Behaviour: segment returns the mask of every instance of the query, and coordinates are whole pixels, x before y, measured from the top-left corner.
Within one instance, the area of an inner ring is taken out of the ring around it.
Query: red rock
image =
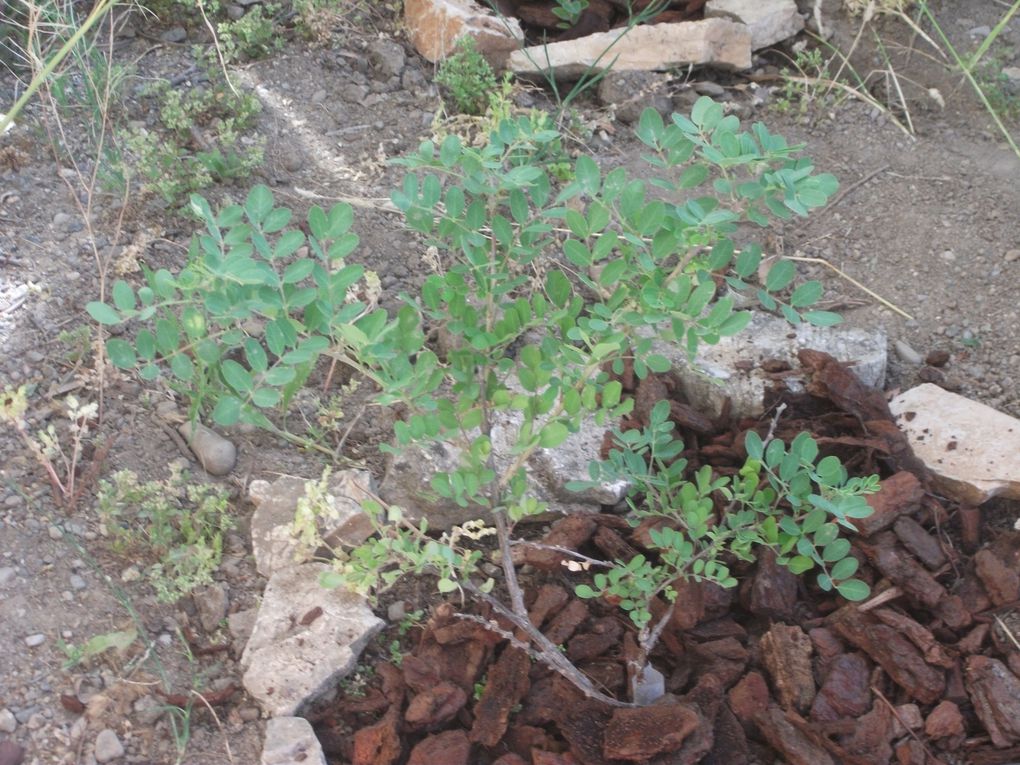
[[[816,690],[811,667],[812,644],[809,638],[799,627],[780,624],[776,624],[762,637],[760,645],[763,661],[770,674],[781,705],[784,709],[803,712],[810,708]]]
[[[926,734],[933,739],[940,739],[950,737],[964,736],[965,726],[963,718],[957,705],[950,701],[943,701],[935,707],[926,719],[924,729]]]
[[[436,730],[454,718],[467,701],[466,691],[449,681],[443,681],[421,692],[411,699],[403,717],[410,731]]]
[[[518,22],[514,19],[499,20],[485,4],[470,0],[404,0],[405,23],[411,42],[422,56],[434,63],[443,59],[452,52],[459,38],[466,35],[475,38],[479,51],[509,51],[518,48],[523,35]]]
[[[994,606],[1000,606],[1017,601],[1020,597],[1020,575],[1014,570],[1004,564],[994,553],[987,549],[982,549],[975,554],[974,559],[976,573],[988,594],[989,598]]]
[[[728,699],[729,707],[738,720],[745,723],[751,722],[753,718],[767,709],[769,704],[769,692],[767,684],[764,678],[760,673],[752,671],[748,673],[728,691]]]
[[[906,471],[901,471],[880,482],[880,491],[867,497],[868,504],[874,509],[873,514],[866,518],[850,520],[864,537],[870,536],[889,527],[901,516],[918,510],[925,491],[914,474]]]
[[[1005,748],[1020,741],[1020,679],[1015,675],[999,660],[983,656],[971,656],[966,659],[965,672],[966,689],[978,716],[996,747]]]
[[[485,687],[479,700],[474,709],[475,717],[470,736],[471,740],[487,747],[494,747],[503,736],[506,730],[511,710],[523,698],[530,688],[529,672],[531,665],[528,655],[522,650],[510,647],[505,650],[489,670]]]
[[[399,712],[399,707],[391,707],[381,720],[373,725],[355,731],[352,761],[354,765],[391,765],[396,762],[402,753],[402,746],[397,727]]]
[[[776,564],[776,554],[770,549],[766,548],[759,554],[755,573],[750,589],[748,609],[755,615],[776,620],[786,620],[791,618],[797,601],[799,578],[785,567]]]
[[[855,718],[864,714],[871,706],[870,676],[869,666],[863,655],[856,653],[841,655],[832,661],[830,669],[812,704],[810,719],[825,722],[851,717]]]
[[[870,658],[881,666],[891,678],[914,698],[923,703],[934,703],[942,699],[946,686],[945,673],[928,664],[917,647],[897,631],[868,614],[859,612],[856,606],[847,605],[828,617],[829,622],[839,635],[865,652]]]
[[[531,754],[532,760],[530,765],[577,765],[577,760],[569,753],[557,753],[541,750],[534,750]]]
[[[688,736],[698,727],[701,721],[701,716],[688,705],[673,703],[637,708],[618,708],[613,711],[604,734],[603,753],[606,758],[642,762],[658,755],[677,750]]]
[[[428,736],[417,744],[412,750],[406,765],[471,765],[470,756],[471,745],[464,730],[456,729]]]

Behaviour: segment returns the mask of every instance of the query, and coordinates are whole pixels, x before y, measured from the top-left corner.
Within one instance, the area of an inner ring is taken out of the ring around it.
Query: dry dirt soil
[[[1020,272],[1020,161],[1005,145],[961,78],[943,67],[902,25],[889,19],[875,25],[906,88],[916,135],[906,135],[881,114],[853,99],[811,105],[806,115],[777,109],[781,84],[695,72],[692,80],[716,82],[736,113],[807,145],[819,169],[836,174],[846,192],[818,216],[774,232],[767,244],[777,253],[824,259],[912,317],[893,312],[827,268],[802,263],[803,275],[821,278],[850,324],[883,328],[890,340],[890,388],[913,386],[924,367],[892,346],[897,339],[921,356],[946,350],[947,366],[922,372],[1015,416],[1020,415],[1020,309],[1015,298]],[[199,654],[194,648],[231,642],[229,630],[201,633],[190,598],[173,606],[159,605],[144,577],[135,581],[131,569],[144,564],[113,553],[86,493],[71,517],[55,506],[46,477],[11,428],[0,427],[0,737],[24,745],[29,763],[90,762],[98,731],[113,728],[132,762],[251,763],[259,758],[262,730],[257,710],[240,692],[213,714],[195,708],[182,754],[155,688],[179,694],[222,690],[237,682],[236,649]],[[118,436],[102,466],[102,475],[129,468],[146,478],[165,477],[167,463],[187,456],[153,414],[171,395],[108,369],[102,377],[92,368],[93,353],[57,338],[89,322],[83,306],[99,294],[90,229],[102,258],[115,260],[134,242],[137,258],[153,268],[182,265],[191,222],[145,205],[128,205],[120,240],[110,240],[120,208],[115,198],[98,196],[91,226],[85,226],[72,199],[75,181],[52,161],[38,106],[25,114],[10,140],[17,148],[0,174],[0,386],[35,384],[30,413],[32,428],[60,422],[61,401],[68,392],[92,401],[104,385],[102,433]],[[295,39],[270,58],[241,66],[236,75],[264,104],[258,131],[267,139],[265,166],[255,176],[301,216],[309,204],[355,199],[361,244],[354,258],[380,274],[386,302],[414,289],[428,272],[422,246],[383,205],[401,172],[385,163],[429,135],[440,101],[432,67],[413,51],[393,11],[376,9],[340,25],[327,45],[314,47]],[[255,605],[263,584],[253,569],[244,532],[247,481],[287,473],[316,477],[322,461],[259,434],[239,429],[227,434],[239,445],[239,464],[224,482],[235,498],[237,529],[228,536],[218,578],[228,589],[231,612]],[[190,27],[182,44],[159,41],[171,24],[139,19],[130,22],[136,36],[120,41],[117,54],[136,63],[140,78],[175,77],[192,67],[190,44],[206,40],[200,26]],[[582,98],[579,121],[595,127],[584,148],[605,165],[636,164],[639,147],[609,106]],[[1004,9],[990,0],[932,3],[954,43],[970,51],[980,39],[974,29],[995,24]],[[80,645],[93,636],[134,626],[146,635],[123,655],[109,654],[65,670],[63,643]],[[832,3],[823,5],[834,32],[833,44],[848,50],[859,26]],[[1014,21],[1001,36],[1004,65],[1018,65],[1020,21]],[[885,66],[868,31],[854,59],[860,71]],[[762,56],[755,73],[776,73],[781,56]],[[16,87],[10,74],[0,81],[1,102],[9,103]],[[240,198],[246,187],[212,189],[212,196]],[[690,86],[677,76],[674,91],[681,101]],[[927,94],[937,88],[944,106]],[[292,413],[295,422],[315,409]]]

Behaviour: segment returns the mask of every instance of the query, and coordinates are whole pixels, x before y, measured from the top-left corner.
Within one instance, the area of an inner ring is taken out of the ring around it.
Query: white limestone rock
[[[261,761],[261,765],[326,765],[326,760],[321,746],[308,720],[300,717],[287,716],[271,719],[267,723]]]
[[[330,569],[323,563],[306,563],[277,571],[267,585],[252,634],[241,658],[244,686],[265,712],[274,717],[297,715],[311,703],[333,697],[340,680],[353,670],[363,649],[385,623],[374,615],[363,597],[341,589],[324,589],[319,577]]]
[[[890,401],[890,408],[900,428],[908,438],[916,456],[924,462],[939,490],[963,503],[976,506],[997,495],[1020,500],[1020,420],[932,384],[922,384],[900,394]]]
[[[751,45],[755,51],[768,47],[795,35],[804,28],[804,22],[798,11],[795,0],[708,0],[705,6],[705,18],[725,18],[742,23],[750,30],[752,40]]]

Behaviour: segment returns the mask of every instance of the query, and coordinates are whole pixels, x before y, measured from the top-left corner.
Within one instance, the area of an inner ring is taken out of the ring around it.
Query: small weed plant
[[[155,127],[128,127],[122,131],[119,151],[111,159],[106,185],[119,189],[137,179],[143,190],[157,195],[170,205],[180,205],[190,193],[206,188],[216,182],[228,182],[246,178],[263,162],[263,143],[249,134],[261,109],[258,99],[247,93],[236,92],[227,84],[224,73],[216,67],[208,67],[208,83],[203,87],[176,89],[166,82],[155,84],[147,94],[157,109],[159,118]]]
[[[458,112],[469,115],[482,115],[490,103],[490,97],[498,88],[497,78],[492,68],[478,50],[473,37],[466,35],[458,41],[456,51],[440,64],[435,81],[446,88],[453,104]]]
[[[635,178],[621,167],[606,173],[587,154],[576,158],[570,183],[557,186],[538,158],[562,137],[529,119],[504,120],[480,148],[451,135],[398,161],[410,171],[392,198],[411,228],[442,254],[441,265],[394,315],[374,307],[364,269],[344,262],[354,248],[349,206],[308,212],[309,236],[288,227],[290,211],[275,207],[269,190],[256,186],[245,204],[215,212],[196,195],[190,205],[204,225],[182,274],[152,273],[141,290],[116,282],[112,304],[91,303],[87,310],[103,324],[142,320],[134,339],[112,338],[107,346],[112,363],[152,379],[168,370],[197,413],[209,411],[222,425],[241,420],[269,426],[269,408],[283,406],[322,356],[347,364],[376,387],[375,405],[403,409],[388,449],[425,448],[440,441],[461,456],[457,468],[431,476],[430,491],[478,514],[477,519],[435,535],[425,523],[411,524],[402,508],[366,502],[379,534],[354,549],[341,550],[324,583],[376,595],[407,574],[435,574],[440,593],[461,593],[482,600],[527,636],[529,650],[588,694],[619,705],[596,688],[529,620],[512,558],[516,524],[549,508],[528,491],[526,465],[538,449],[555,449],[590,420],[608,428],[634,408],[619,379],[628,368],[639,378],[670,369],[663,345],[679,346],[693,357],[700,346],[743,331],[750,319],[725,292],[747,292],[792,323],[834,324],[839,316],[810,308],[823,294],[819,282],[797,284],[794,263],[780,259],[754,284],[763,255],[747,232],[824,206],[837,188],[837,181],[760,123],[748,131],[707,97],[687,116],[644,112],[637,134],[647,148],[648,171]],[[689,476],[662,403],[643,430],[618,433],[608,460],[592,462],[590,480],[624,478],[634,486],[634,519],[662,518],[649,549],[629,561],[571,561],[579,595],[620,604],[640,632],[639,674],[672,610],[652,624],[650,600],[673,595],[671,583],[682,577],[736,585],[729,566],[767,546],[795,573],[814,570],[816,586],[854,600],[867,596],[840,528],[871,511],[862,497],[876,488],[875,480],[849,479],[838,459],[819,456],[819,446],[805,434],[788,446],[768,436],[747,435],[747,461],[736,477],[717,476],[707,467]],[[485,567],[485,541],[494,537],[500,553],[501,586]],[[426,342],[427,327],[441,327],[450,339],[441,355]],[[510,448],[494,449],[494,425],[512,421]],[[295,257],[307,242],[309,256]]]
[[[220,22],[217,27],[217,34],[224,59],[228,62],[245,61],[266,57],[282,47],[283,41],[274,21],[274,15],[279,9],[278,5],[270,4],[265,6],[259,5],[251,6],[245,15],[235,21]]]
[[[174,602],[197,587],[210,584],[222,558],[223,534],[233,526],[227,492],[220,487],[190,481],[186,472],[175,466],[166,480],[141,482],[133,471],[118,471],[107,481],[100,482],[96,509],[113,538],[115,550],[156,559],[148,566],[147,573],[160,601]]]

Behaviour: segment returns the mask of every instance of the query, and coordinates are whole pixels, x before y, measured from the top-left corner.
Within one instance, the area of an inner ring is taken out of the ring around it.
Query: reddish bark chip
[[[810,715],[810,719],[824,722],[847,718],[856,718],[864,714],[871,707],[870,676],[869,664],[860,653],[842,654],[833,660],[824,682],[813,702]]]
[[[471,730],[470,739],[487,747],[495,746],[503,736],[506,731],[511,709],[526,695],[530,687],[529,673],[531,665],[528,655],[522,650],[515,648],[507,648],[489,670],[484,691],[474,709],[475,719]]]
[[[589,615],[587,606],[579,599],[574,599],[551,620],[544,633],[551,642],[557,645],[565,643],[583,622],[587,620]]]
[[[833,758],[822,748],[809,739],[795,726],[790,721],[787,716],[778,705],[773,704],[754,718],[759,730],[768,743],[781,754],[789,765],[835,765]],[[795,712],[792,716],[797,719]]]
[[[946,686],[945,673],[927,663],[918,648],[907,638],[895,629],[884,624],[868,614],[862,613],[854,606],[848,605],[833,614],[827,619],[841,637],[858,647],[883,668],[889,676],[915,699],[923,703],[935,703],[942,700]]]
[[[965,730],[964,721],[957,704],[947,700],[937,705],[927,717],[924,729],[926,734],[933,739],[939,739],[964,736]]]
[[[443,681],[421,692],[411,699],[403,717],[410,731],[436,730],[454,718],[467,701],[466,691],[449,681]]]
[[[906,471],[901,471],[880,482],[880,491],[867,497],[867,502],[874,510],[873,514],[865,518],[850,520],[864,537],[870,536],[893,525],[899,517],[917,510],[924,495],[924,491],[917,477]]]
[[[1004,564],[994,553],[987,549],[982,549],[975,554],[974,559],[976,573],[983,585],[993,605],[1000,606],[1020,600],[1020,575],[1014,570]]]
[[[470,753],[471,745],[464,730],[456,729],[429,736],[417,744],[411,752],[407,765],[470,765]]]
[[[769,704],[769,692],[767,684],[764,678],[760,673],[751,671],[729,690],[728,695],[729,706],[736,718],[745,724],[751,722],[755,716],[765,711]]]
[[[1004,748],[1020,741],[1020,679],[1015,675],[999,660],[983,656],[971,656],[966,659],[965,677],[966,688],[974,707],[975,712],[987,731],[995,747]]]
[[[697,729],[701,721],[700,715],[689,706],[676,703],[672,704],[633,708],[622,708],[614,710],[605,731],[603,746],[603,753],[606,758],[642,762],[660,754],[677,750],[686,738]]]
[[[780,624],[776,624],[761,638],[761,650],[764,663],[773,681],[781,706],[785,709],[794,709],[802,713],[810,709],[816,690],[811,665],[812,644],[809,638],[799,627]]]
[[[553,523],[549,531],[542,540],[542,544],[560,547],[575,551],[590,539],[598,527],[596,520],[590,516],[580,515],[571,515]],[[522,544],[514,547],[512,551],[512,558],[516,565],[529,564],[537,568],[550,571],[560,569],[562,561],[567,560],[569,556],[556,551]]]
[[[491,764],[493,765],[529,765],[529,763],[517,754],[511,752],[500,757]]]
[[[554,584],[544,584],[539,588],[536,598],[529,611],[529,619],[536,627],[541,628],[549,616],[558,612],[566,605],[570,596],[564,588]]]
[[[354,765],[391,765],[398,760],[402,752],[402,746],[397,728],[399,710],[396,706],[391,708],[381,720],[373,725],[355,731],[352,761]]]
[[[797,600],[799,578],[787,568],[776,563],[776,554],[770,549],[766,548],[758,556],[757,569],[750,588],[750,600],[748,608],[755,615],[777,620],[791,619]]]

